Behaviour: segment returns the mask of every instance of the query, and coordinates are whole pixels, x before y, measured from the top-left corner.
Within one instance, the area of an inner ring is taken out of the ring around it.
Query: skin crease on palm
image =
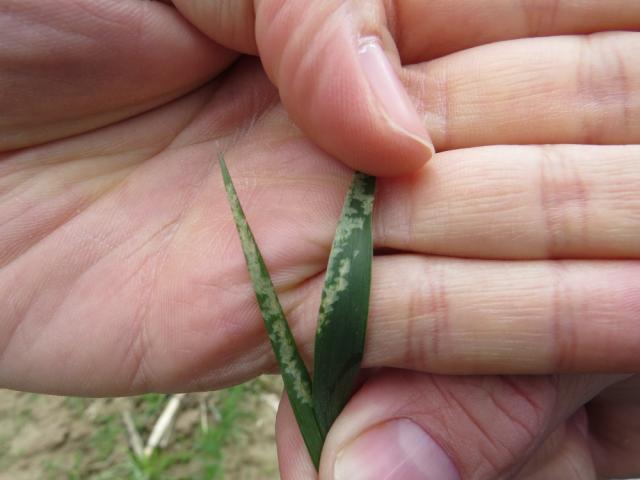
[[[168,7],[150,4],[143,8],[133,25],[113,33],[107,19],[87,29],[42,28],[40,54],[20,64],[24,51],[0,47],[0,61],[12,66],[0,80],[0,137],[5,152],[0,155],[0,325],[0,384],[10,388],[65,394],[106,395],[219,388],[273,369],[274,364],[248,279],[216,164],[217,152],[224,151],[247,214],[304,351],[309,355],[320,282],[350,171],[312,144],[289,121],[275,91],[256,60],[243,59],[217,79],[209,82],[236,58],[192,29]],[[638,143],[639,107],[638,40],[631,34],[613,33],[590,36],[588,50],[577,37],[478,47],[472,54],[464,52],[405,69],[403,78],[423,113],[438,150],[446,150],[415,176],[381,182],[376,213],[376,245],[387,253],[376,258],[371,325],[366,364],[444,373],[542,373],[589,371],[637,371],[637,313],[640,309],[637,226],[640,209],[635,193],[640,180],[637,146],[471,147],[499,143]],[[594,478],[594,469],[620,476],[637,473],[637,413],[638,383],[632,379],[603,391],[586,407],[592,429],[586,454],[570,413],[550,420],[538,437],[546,442],[518,478],[552,478],[576,461],[583,478]],[[15,2],[5,2],[0,31],[14,48],[24,25],[34,28]],[[568,322],[564,344],[550,333],[550,307],[567,316],[579,306],[583,330]],[[452,334],[440,335],[438,308],[428,311],[422,303],[446,293]],[[533,59],[530,75],[519,71],[518,82],[499,84],[497,71],[516,72],[525,50]],[[577,90],[574,71],[558,75],[559,65],[569,68],[577,50],[589,76]],[[611,64],[599,65],[601,51],[615,51],[626,75],[612,74]],[[53,53],[68,55],[65,68],[77,69],[72,82],[63,74],[57,77]],[[401,350],[407,338],[429,336],[440,343]],[[598,381],[579,397],[585,403],[613,381]],[[133,30],[146,48],[127,49],[127,32]],[[554,290],[573,300],[554,304]],[[534,454],[529,447],[511,473]],[[563,448],[572,453],[560,459],[551,454]],[[406,278],[429,289],[407,288]],[[456,381],[444,376],[441,383],[455,388]],[[404,324],[396,316],[423,320]],[[83,10],[87,2],[67,2]],[[45,18],[68,20],[63,13]],[[114,51],[101,47],[108,39]]]

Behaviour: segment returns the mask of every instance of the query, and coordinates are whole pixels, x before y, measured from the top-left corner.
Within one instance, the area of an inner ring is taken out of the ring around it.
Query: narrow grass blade
[[[368,314],[371,277],[372,251],[371,221],[375,188],[375,178],[356,171],[346,198],[331,250],[319,312],[315,344],[313,390],[314,407],[322,435],[326,436],[332,424],[354,392],[364,350],[364,344]]]
[[[248,269],[256,296],[274,352],[279,364],[285,388],[304,440],[313,462],[318,469],[324,438],[320,431],[314,412],[310,376],[300,356],[268,272],[246,219],[222,155],[220,155],[220,164],[226,191],[242,246]]]

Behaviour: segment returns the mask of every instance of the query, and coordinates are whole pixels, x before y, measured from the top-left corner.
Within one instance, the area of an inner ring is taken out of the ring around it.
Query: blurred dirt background
[[[175,479],[191,479],[214,480],[223,479],[264,480],[279,479],[274,434],[275,413],[281,389],[279,377],[263,377],[250,383],[219,392],[186,394],[161,445],[150,458],[139,458],[131,451],[131,441],[123,419],[124,412],[129,412],[142,441],[146,442],[152,429],[168,402],[170,395],[152,394],[128,398],[94,399],[49,396],[0,390],[0,480],[86,480],[134,479],[138,480]]]

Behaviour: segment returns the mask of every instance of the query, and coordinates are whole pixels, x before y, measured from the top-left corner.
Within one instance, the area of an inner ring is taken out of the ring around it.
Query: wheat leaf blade
[[[304,440],[313,462],[318,469],[324,437],[320,432],[314,411],[310,376],[296,347],[295,341],[288,324],[263,259],[247,222],[223,157],[220,155],[220,164],[225,188],[241,243],[247,266],[254,290],[275,355],[279,364],[286,391]]]
[[[375,189],[375,178],[356,171],[346,198],[334,239],[327,269],[319,313],[315,343],[313,389],[314,407],[322,435],[326,436],[332,424],[352,395],[356,387],[363,353],[369,305],[372,256],[372,213]]]

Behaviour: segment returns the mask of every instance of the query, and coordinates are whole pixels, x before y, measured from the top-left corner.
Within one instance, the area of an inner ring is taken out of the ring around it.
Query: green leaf
[[[247,222],[228,171],[224,158],[220,154],[219,159],[225,187],[253,286],[255,293],[274,352],[280,367],[286,391],[304,440],[314,465],[318,468],[324,437],[320,432],[313,407],[311,383],[309,374],[296,347],[295,340],[291,332],[263,259]]]
[[[325,437],[334,421],[351,397],[356,387],[363,353],[368,315],[371,278],[372,250],[372,213],[375,189],[375,177],[356,172],[345,200],[341,216],[334,239],[327,269],[319,313],[315,343],[313,390],[314,409],[321,433]]]
[[[324,440],[332,424],[355,391],[363,355],[369,304],[372,256],[372,215],[376,178],[356,172],[346,198],[333,243],[323,289],[316,336],[313,390],[309,375],[296,348],[295,343],[264,262],[246,220],[224,160],[220,154],[220,164],[225,186],[255,292],[276,357],[279,363],[287,393],[306,445],[314,464],[317,469]]]

